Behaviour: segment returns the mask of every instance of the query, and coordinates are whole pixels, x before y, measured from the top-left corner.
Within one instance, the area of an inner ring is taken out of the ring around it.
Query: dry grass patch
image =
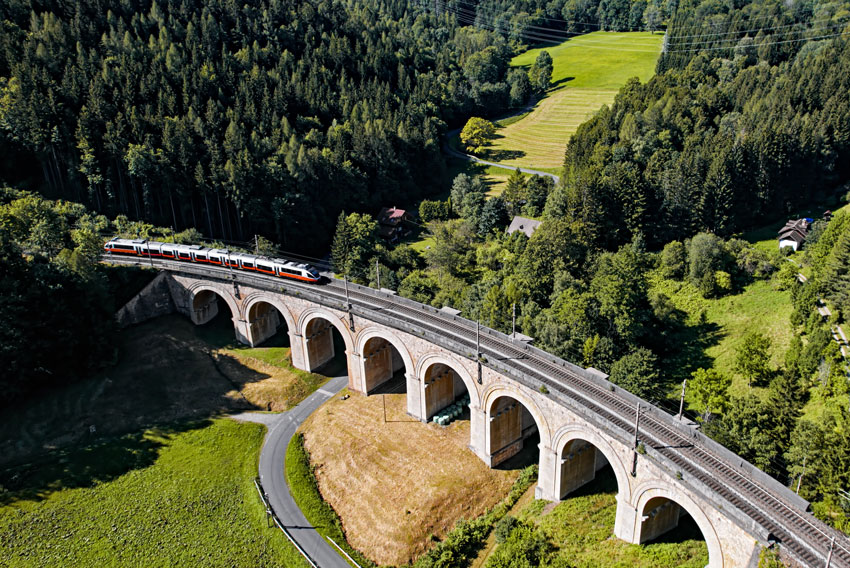
[[[508,494],[519,471],[491,470],[467,448],[469,441],[469,421],[458,421],[445,428],[416,421],[405,414],[405,394],[366,397],[355,395],[345,401],[335,398],[316,411],[301,427],[322,496],[334,509],[342,521],[348,542],[378,564],[402,565],[411,561],[428,549],[431,534],[439,538],[446,534],[460,518],[472,519],[484,513]],[[384,424],[384,399],[387,419]]]

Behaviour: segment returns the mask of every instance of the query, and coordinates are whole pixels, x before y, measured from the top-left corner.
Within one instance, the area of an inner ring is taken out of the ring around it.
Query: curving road
[[[237,417],[246,420],[264,422],[269,428],[260,454],[259,474],[262,485],[273,511],[283,525],[302,548],[320,568],[351,568],[335,549],[324,539],[306,519],[296,504],[289,490],[284,473],[286,450],[299,425],[322,404],[340,391],[347,385],[348,377],[344,376],[332,379],[291,410],[276,416],[269,422],[268,415],[257,415],[258,420],[249,414]]]
[[[512,171],[517,170],[523,173],[548,177],[553,179],[557,185],[560,181],[559,176],[543,171],[502,164],[481,159],[477,157],[458,151],[450,146],[449,141],[452,137],[460,132],[459,128],[446,133],[446,137],[443,146],[443,152],[449,156],[461,159]]]
[[[787,555],[804,566],[823,566],[829,556],[832,568],[850,567],[850,544],[846,535],[833,529],[806,512],[808,504],[787,488],[702,434],[694,431],[663,411],[583,369],[533,347],[518,343],[507,335],[481,327],[481,347],[487,366],[533,390],[545,389],[552,400],[571,409],[615,438],[630,443],[636,405],[641,407],[641,439],[646,445],[646,458],[682,475],[680,483],[691,487],[715,503],[716,509],[726,511],[729,518],[764,538],[778,541]],[[409,333],[416,333],[464,358],[476,350],[476,323],[413,301],[351,284],[349,288],[352,314]],[[240,273],[229,274],[226,269],[165,260],[153,260],[105,255],[104,260],[111,263],[152,265],[195,277],[238,283],[297,297],[336,309],[345,310],[349,301],[342,283],[332,280],[319,286],[282,281],[278,278]],[[282,471],[272,463],[270,471]]]

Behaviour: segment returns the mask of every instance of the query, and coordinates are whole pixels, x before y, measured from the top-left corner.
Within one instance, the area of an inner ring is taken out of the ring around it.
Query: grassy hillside
[[[741,395],[749,389],[745,380],[734,372],[736,350],[749,332],[760,332],[771,340],[771,363],[774,368],[780,367],[793,336],[789,318],[792,310],[790,291],[778,291],[771,280],[759,280],[751,283],[738,293],[715,299],[705,299],[691,283],[660,279],[654,274],[650,281],[653,290],[667,295],[676,307],[687,314],[687,327],[676,341],[685,347],[680,354],[684,360],[675,368],[682,370],[681,380],[697,367],[712,367],[733,378],[730,393]]]
[[[117,362],[91,378],[52,391],[3,411],[0,423],[0,464],[28,461],[46,450],[80,443],[89,444],[100,439],[140,431],[153,425],[169,424],[189,419],[199,419],[240,410],[285,410],[295,405],[321,385],[328,378],[294,369],[289,363],[288,337],[282,332],[261,347],[250,349],[236,343],[229,312],[223,309],[214,321],[204,326],[195,326],[185,317],[173,315],[155,319],[122,331],[115,338]]]
[[[583,122],[603,105],[612,103],[616,94],[629,78],[637,76],[643,82],[653,75],[656,61],[660,53],[662,35],[645,32],[619,33],[595,32],[574,38],[555,46],[543,48],[552,56],[554,65],[552,87],[547,95],[528,115],[517,121],[508,119],[498,131],[499,136],[492,145],[492,155],[503,163],[558,173],[563,163],[565,147],[570,137]],[[528,67],[533,63],[541,49],[532,49],[514,58],[512,66]]]
[[[511,514],[542,532],[550,548],[545,558],[547,566],[568,566],[580,568],[593,568],[602,566],[631,567],[702,567],[707,563],[708,555],[704,539],[695,523],[688,517],[683,518],[678,528],[663,536],[658,540],[642,545],[629,544],[611,536],[616,516],[616,499],[617,485],[612,471],[606,468],[597,473],[597,478],[558,504],[550,504],[546,501],[534,500]],[[491,558],[500,553],[499,548],[508,545],[502,543],[489,552]]]
[[[55,465],[22,471],[12,478],[0,478],[7,490],[0,489],[0,532],[3,536],[1,564],[19,567],[35,566],[285,566],[294,568],[307,565],[277,528],[268,528],[263,507],[253,485],[264,426],[239,423],[226,418],[171,427],[152,429],[104,444],[56,456]]]

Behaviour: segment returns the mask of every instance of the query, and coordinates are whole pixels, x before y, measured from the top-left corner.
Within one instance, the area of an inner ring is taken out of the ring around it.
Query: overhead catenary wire
[[[843,22],[834,22],[835,16],[831,16],[812,20],[808,22],[798,22],[775,26],[761,26],[745,30],[732,30],[724,32],[705,33],[675,36],[667,35],[668,40],[680,39],[694,37],[702,38],[717,35],[743,34],[762,31],[769,31],[803,25],[816,25],[829,22],[836,23],[850,23],[850,19]],[[542,17],[547,21],[563,23],[570,25],[577,25],[592,26],[602,28],[603,24],[596,23],[562,19],[547,15]],[[450,0],[450,4],[461,4],[469,7],[468,10],[476,11],[483,4],[477,4],[468,0]],[[755,21],[773,22],[774,16],[766,15],[761,18],[757,18]],[[570,32],[564,29],[564,33],[582,35],[586,32]],[[546,28],[538,26],[533,26],[541,29],[555,31],[550,28]],[[651,39],[649,38],[634,38],[637,39]],[[751,25],[757,25],[750,22],[747,22]]]
[[[491,20],[476,14],[469,9],[454,8],[438,0],[438,4],[442,5],[446,11],[457,16],[462,24],[471,25],[492,31],[510,34],[511,30],[507,29]],[[521,31],[517,34],[523,39],[533,42],[561,43],[571,38],[575,33],[551,29],[547,31]],[[790,39],[755,42],[749,47],[756,48],[764,46],[813,41],[841,37],[850,35],[850,30],[836,33]],[[715,41],[708,40],[703,42],[694,42],[687,45],[688,49],[666,49],[665,53],[691,53],[703,51],[732,50],[738,45],[729,45],[717,46]],[[580,47],[627,52],[656,53],[660,50],[640,49],[613,46],[608,42],[583,41],[572,45],[568,44],[564,47]],[[814,32],[810,28],[798,32]],[[698,44],[706,47],[691,47]]]

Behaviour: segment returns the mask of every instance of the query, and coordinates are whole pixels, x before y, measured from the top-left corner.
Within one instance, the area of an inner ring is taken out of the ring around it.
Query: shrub
[[[513,516],[508,515],[496,523],[494,530],[495,539],[497,543],[504,543],[514,529],[519,525],[519,521]]]
[[[673,241],[665,245],[661,253],[661,271],[663,278],[680,280],[684,277],[687,260],[687,252],[684,244],[679,241]]]

